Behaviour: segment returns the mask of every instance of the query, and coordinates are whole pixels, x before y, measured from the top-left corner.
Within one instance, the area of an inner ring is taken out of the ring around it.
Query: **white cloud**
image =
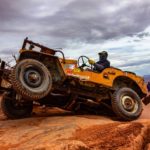
[[[31,0],[32,3],[33,1],[32,6],[34,7],[29,7],[28,14],[29,14],[34,17],[40,18],[54,15],[57,12],[64,7],[70,3],[74,1],[75,0],[67,0],[63,1],[59,0]],[[25,8],[24,10],[23,8],[24,12],[25,14],[26,12]]]
[[[141,39],[139,39],[140,38],[136,35],[143,33],[150,33],[150,27],[149,27],[144,30],[144,31],[137,33],[138,34],[131,37],[127,36],[122,38],[117,38],[112,40],[104,41],[103,43],[97,44],[85,44],[78,42],[68,42],[68,50],[65,50],[66,54],[70,57],[72,57],[76,58],[81,55],[86,55],[97,60],[99,58],[98,57],[97,53],[102,50],[107,50],[109,53],[109,58],[111,62],[112,65],[117,67],[122,66],[121,69],[124,69],[130,71],[134,71],[142,75],[144,74],[148,74],[150,73],[150,69],[145,68],[147,67],[150,68],[150,36],[146,36]],[[138,42],[134,41],[138,39],[139,41]],[[148,62],[149,60],[149,64],[147,64]]]
[[[52,48],[57,48],[61,47],[65,49],[64,51],[67,57],[77,58],[81,55],[86,55],[91,58],[98,59],[97,53],[102,50],[108,50],[109,54],[109,58],[113,66],[134,71],[141,74],[146,74],[150,72],[147,69],[150,58],[150,21],[149,17],[150,11],[150,0],[125,0],[121,1],[115,0],[67,0],[63,1],[57,0],[32,0],[27,3],[25,0],[14,0],[13,2],[9,0],[1,0],[0,11],[0,30],[1,36],[0,41],[1,45],[0,49],[1,57],[6,57],[18,50],[21,46],[23,40],[27,35],[32,40],[40,43]]]

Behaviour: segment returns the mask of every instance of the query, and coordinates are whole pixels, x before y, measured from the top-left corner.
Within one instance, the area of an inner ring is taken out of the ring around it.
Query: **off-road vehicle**
[[[63,52],[59,50],[55,50],[41,45],[37,43],[31,41],[26,38],[20,51],[19,57],[16,61],[16,65],[12,68],[8,68],[2,60],[1,64],[0,77],[0,90],[2,94],[1,106],[2,110],[7,117],[12,118],[20,118],[25,117],[30,115],[32,111],[34,101],[44,104],[46,100],[50,104],[48,105],[57,106],[67,110],[74,111],[82,105],[89,106],[98,106],[102,103],[110,107],[116,114],[119,118],[126,120],[133,120],[139,117],[142,111],[142,103],[141,99],[146,96],[147,91],[146,86],[142,77],[138,76],[134,73],[122,70],[112,67],[104,69],[102,72],[97,72],[93,70],[93,66],[88,63],[89,58],[86,56],[80,56],[78,60],[66,59]]]

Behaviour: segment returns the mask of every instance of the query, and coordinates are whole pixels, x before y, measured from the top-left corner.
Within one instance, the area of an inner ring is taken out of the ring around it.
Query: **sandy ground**
[[[142,116],[138,120],[131,122],[121,122],[117,121],[113,118],[108,118],[103,116],[89,115],[73,115],[69,112],[67,112],[57,108],[48,108],[44,109],[40,107],[35,107],[32,117],[24,119],[16,120],[8,120],[0,112],[0,150],[119,150],[150,150],[150,116],[150,104],[144,108]]]

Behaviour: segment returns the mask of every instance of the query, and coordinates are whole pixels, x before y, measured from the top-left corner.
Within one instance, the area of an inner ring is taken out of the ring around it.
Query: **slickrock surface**
[[[56,108],[49,108],[35,107],[32,117],[23,119],[15,120],[8,120],[1,112],[0,117],[0,150],[118,150],[150,150],[150,106],[146,106],[144,110],[143,114],[140,119],[132,122],[121,122],[117,121],[113,118],[107,118],[106,116],[86,115],[73,115],[69,112],[66,112],[60,109]]]

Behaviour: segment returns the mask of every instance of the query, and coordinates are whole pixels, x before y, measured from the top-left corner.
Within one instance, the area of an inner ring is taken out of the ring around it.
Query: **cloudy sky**
[[[133,71],[141,75],[150,74],[150,4],[150,0],[32,0],[28,1],[24,0],[0,0],[0,56],[6,60],[12,55],[16,53],[21,46],[24,38],[27,37],[32,40],[40,43],[52,48],[63,48],[66,57],[77,58],[81,55],[85,55],[96,60],[98,59],[97,53],[102,50],[107,50],[109,53],[109,58],[112,66],[118,67],[124,70],[128,70]]]

